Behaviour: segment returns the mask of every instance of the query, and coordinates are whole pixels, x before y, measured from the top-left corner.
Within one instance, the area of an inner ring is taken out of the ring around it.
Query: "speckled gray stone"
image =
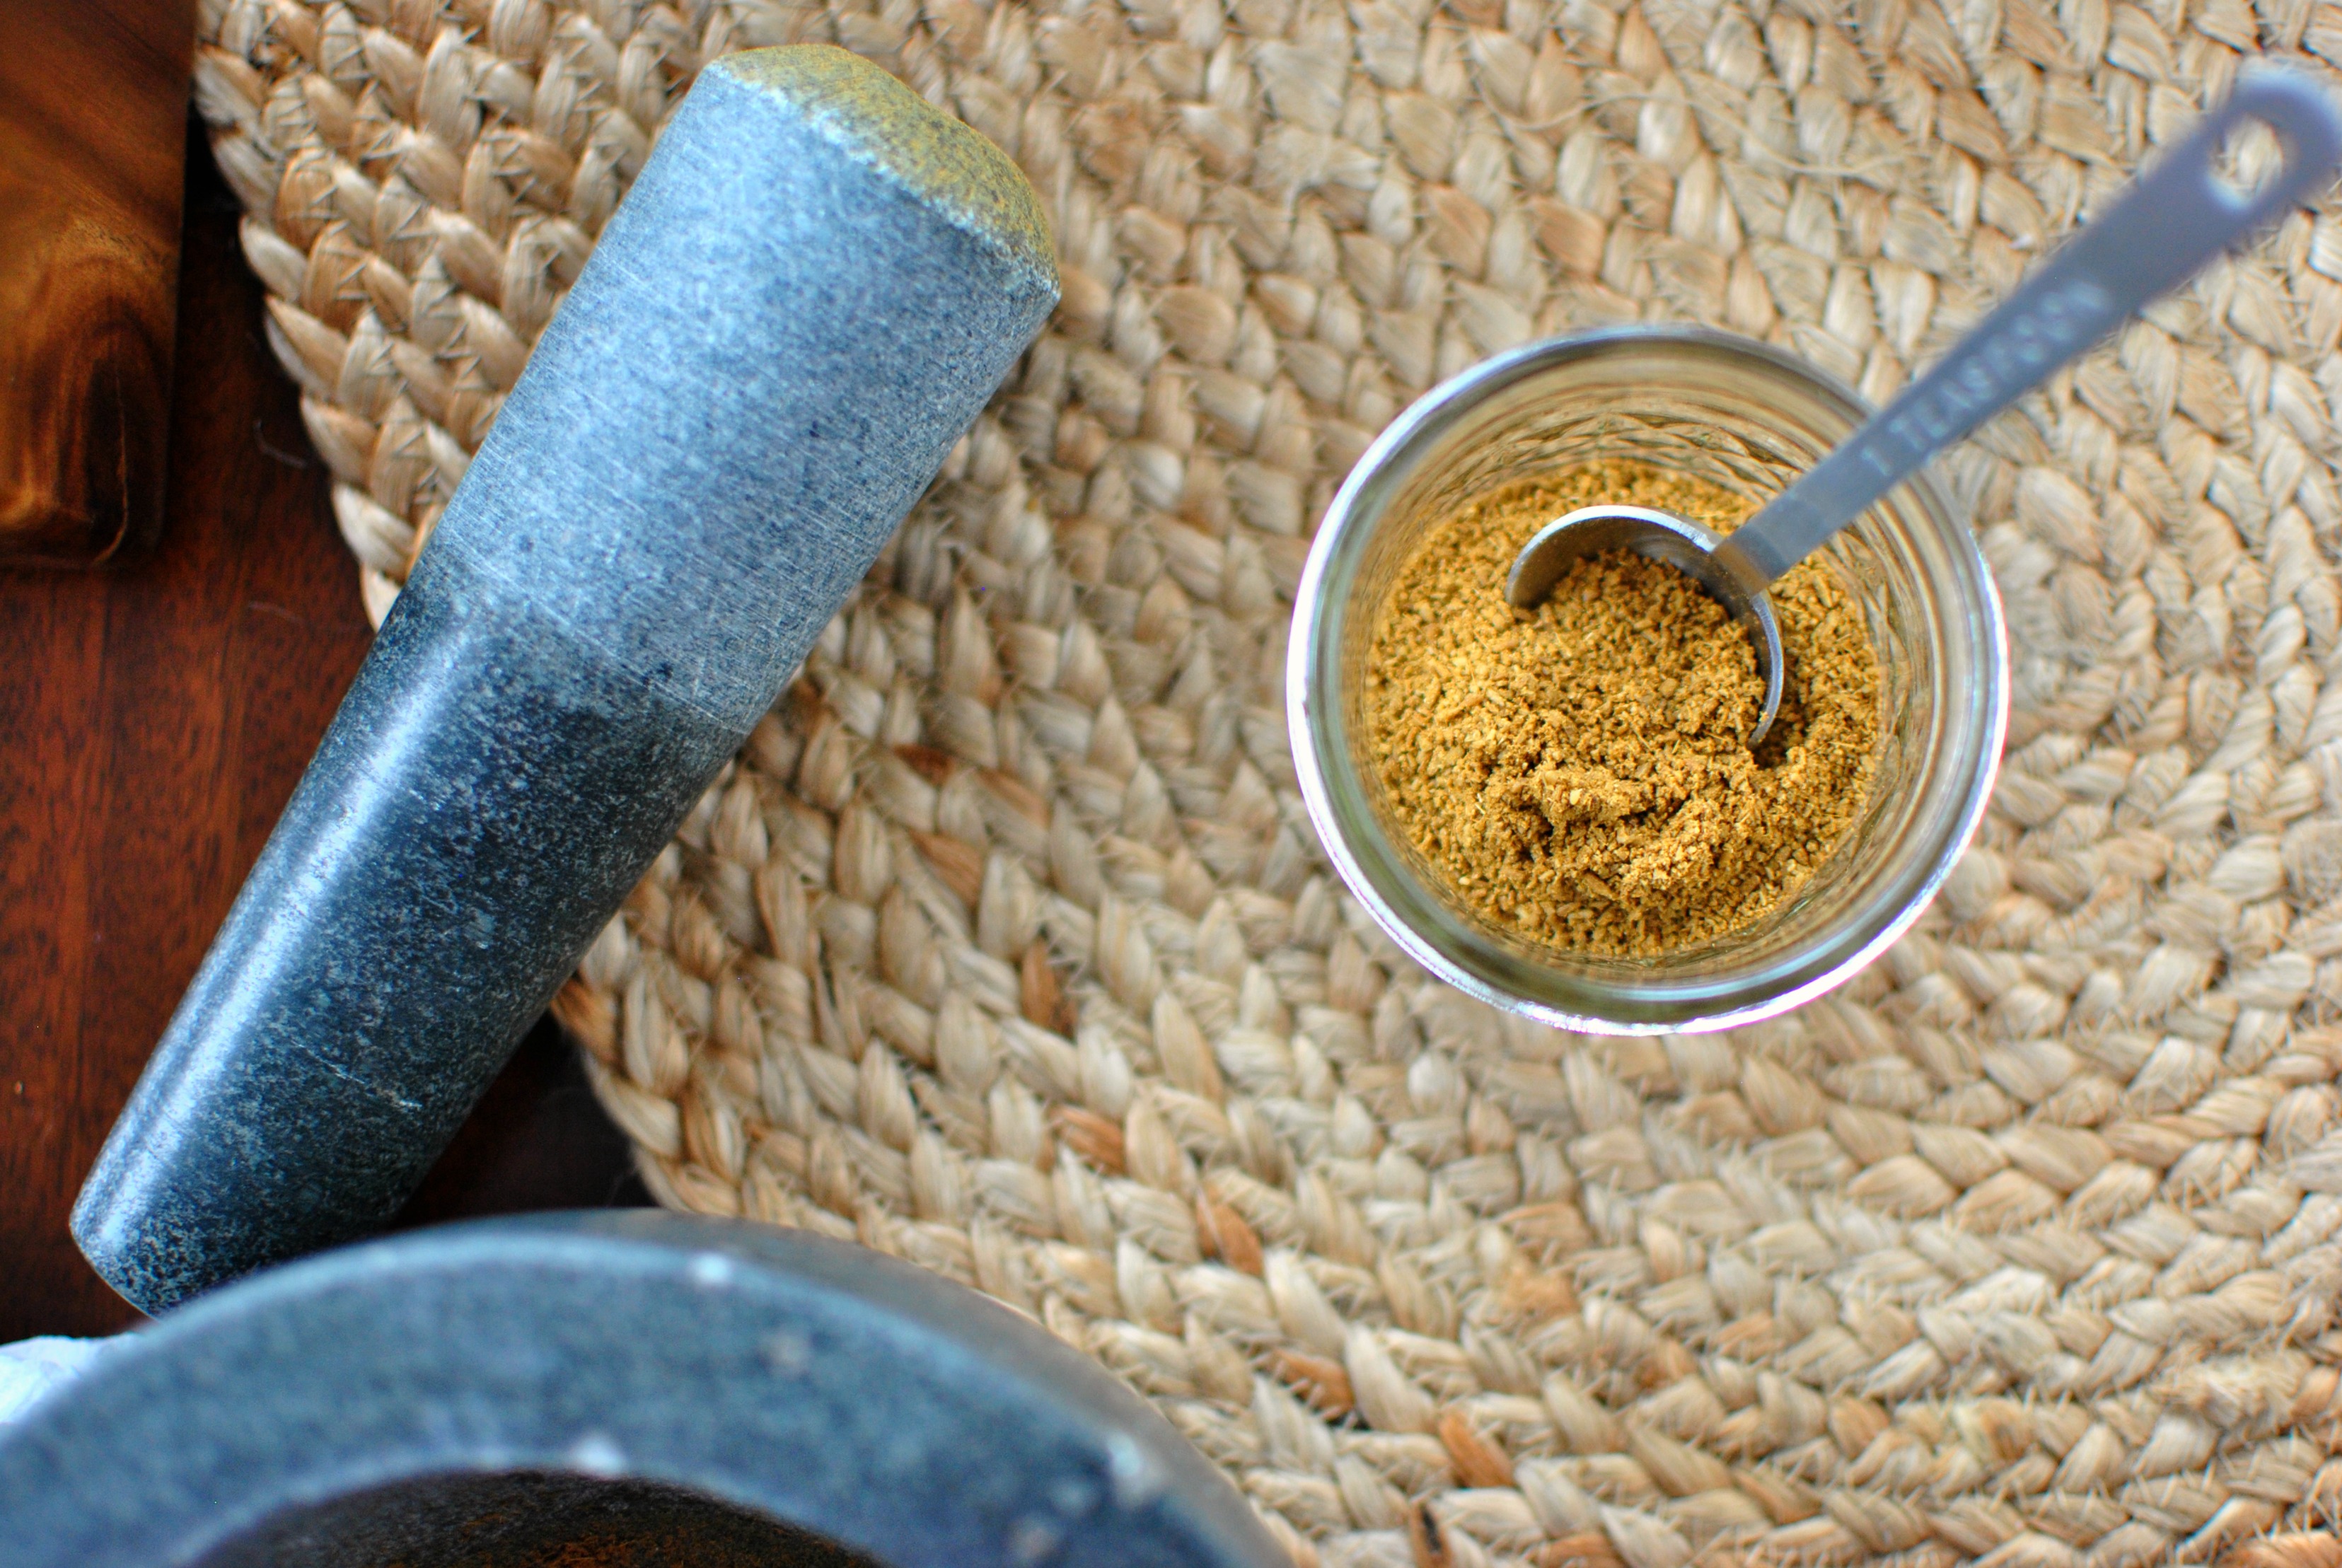
[[[900,1568],[1285,1568],[1283,1555],[1232,1486],[1136,1395],[1026,1318],[906,1263],[800,1232],[640,1211],[485,1222],[406,1234],[291,1264],[206,1296],[128,1339],[0,1436],[0,1556],[15,1568],[225,1568],[241,1564],[494,1568],[577,1538],[636,1541],[619,1562]]]
[[[251,1268],[365,1233],[396,1211],[566,974],[778,691],[1055,304],[1056,277],[1036,202],[1006,155],[875,68],[837,49],[807,46],[728,55],[702,71],[510,394],[85,1185],[72,1221],[84,1253],[123,1295],[150,1313]]]

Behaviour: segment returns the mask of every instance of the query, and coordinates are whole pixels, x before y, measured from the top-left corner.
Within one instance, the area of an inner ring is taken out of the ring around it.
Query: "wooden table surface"
[[[165,524],[159,547],[145,562],[103,573],[0,573],[0,1342],[36,1333],[97,1334],[126,1327],[137,1315],[91,1272],[68,1236],[67,1214],[84,1175],[370,644],[353,564],[332,520],[326,473],[304,434],[296,393],[263,343],[260,289],[239,256],[236,208],[198,138],[190,145]],[[621,1135],[597,1108],[567,1046],[542,1023],[432,1173],[401,1223],[534,1209],[646,1202]]]

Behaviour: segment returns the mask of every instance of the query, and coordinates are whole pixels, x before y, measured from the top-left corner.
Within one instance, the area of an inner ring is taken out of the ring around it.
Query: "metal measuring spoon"
[[[1623,547],[1683,570],[1748,629],[1767,683],[1763,709],[1747,744],[1761,741],[1777,715],[1784,686],[1779,629],[1766,588],[1937,454],[2011,404],[2147,304],[2187,280],[2212,259],[2319,188],[2342,163],[2342,116],[2323,87],[2298,71],[2263,66],[2242,75],[2233,94],[2103,214],[2067,243],[1918,380],[1727,538],[1672,514],[1620,504],[1583,507],[1546,526],[1520,551],[1507,578],[1506,599],[1525,610],[1543,601],[1574,560]],[[2283,165],[2249,194],[2231,187],[2215,166],[2226,135],[2247,120],[2267,124],[2282,144]]]

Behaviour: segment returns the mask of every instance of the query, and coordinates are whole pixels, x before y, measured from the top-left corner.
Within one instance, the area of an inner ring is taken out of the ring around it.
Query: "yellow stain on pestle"
[[[990,140],[933,105],[889,73],[834,45],[801,45],[744,51],[720,57],[709,68],[753,87],[771,91],[797,112],[822,135],[947,215],[954,223],[1054,280],[1056,246],[1038,199],[1021,169]]]

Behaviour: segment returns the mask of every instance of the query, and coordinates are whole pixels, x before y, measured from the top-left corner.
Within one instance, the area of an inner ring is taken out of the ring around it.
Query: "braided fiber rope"
[[[1533,336],[1615,320],[1690,317],[1773,340],[1882,398],[2262,51],[2342,57],[2342,6],[2296,0],[1264,0],[866,1],[204,0],[196,84],[269,310],[377,618],[691,71],[726,47],[828,39],[873,58],[1008,149],[1044,195],[1064,255],[1065,307],[806,664],[557,1004],[663,1201],[855,1237],[1015,1303],[1128,1379],[1238,1482],[1301,1564],[1389,1568],[1768,1563],[2340,1564],[2342,1292],[2342,584],[2333,408],[2342,404],[2342,225],[2307,214],[2137,323],[1949,460],[2009,603],[2018,686],[2007,766],[1982,836],[1918,931],[1835,996],[1736,1035],[1615,1042],[1525,1026],[1426,982],[1330,879],[1296,800],[1278,688],[1288,602],[1314,520],[1375,432],[1435,380]]]

